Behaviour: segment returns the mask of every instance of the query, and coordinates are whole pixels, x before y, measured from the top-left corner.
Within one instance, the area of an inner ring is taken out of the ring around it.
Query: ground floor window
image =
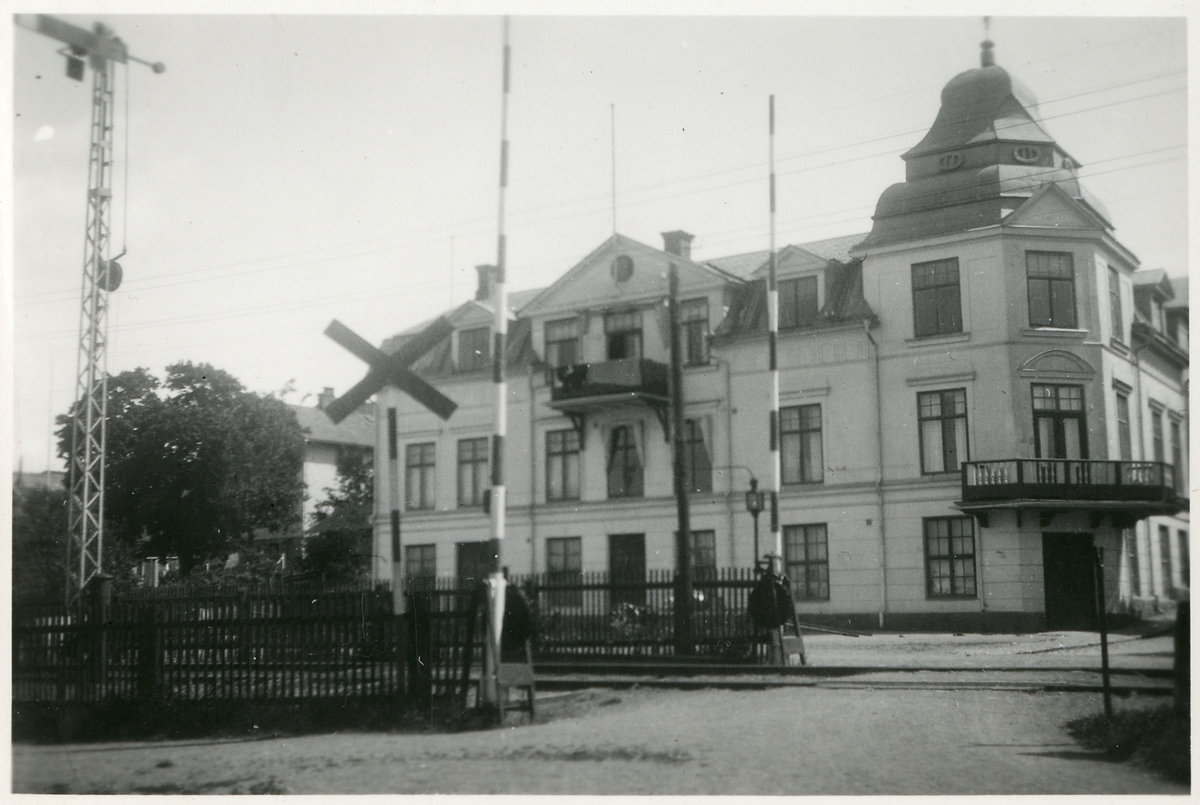
[[[976,580],[975,549],[972,517],[939,517],[924,519],[924,537],[926,561],[927,595],[932,598],[976,597]]]
[[[436,546],[432,544],[412,545],[405,546],[405,567],[408,590],[415,592],[434,590],[436,582]]]
[[[829,585],[827,524],[786,525],[783,532],[785,572],[791,581],[793,596],[796,600],[830,600]]]
[[[546,539],[547,585],[551,588],[548,592],[547,603],[553,607],[579,607],[583,606],[581,543],[581,537],[556,537]],[[559,586],[569,589],[554,589]]]
[[[717,566],[716,557],[715,531],[711,530],[691,531],[690,556],[694,580],[708,580],[715,579]]]
[[[1140,568],[1136,533],[1135,529],[1126,529],[1122,531],[1123,543],[1127,558],[1128,573],[1131,596],[1136,597],[1141,596]]]

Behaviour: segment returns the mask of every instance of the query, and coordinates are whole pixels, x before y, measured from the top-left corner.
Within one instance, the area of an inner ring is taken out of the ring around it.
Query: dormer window
[[[808,276],[779,282],[779,329],[788,329],[812,326],[816,321],[819,310],[818,297],[818,281],[816,276]]]
[[[459,331],[458,338],[458,372],[464,372],[479,371],[487,368],[489,364],[489,327],[483,327]]]

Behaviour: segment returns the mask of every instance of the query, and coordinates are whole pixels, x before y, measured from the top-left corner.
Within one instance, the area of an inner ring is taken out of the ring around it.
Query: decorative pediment
[[[1045,186],[1036,192],[1019,207],[1004,219],[1003,226],[1014,226],[1077,230],[1081,229],[1105,231],[1108,227],[1084,206],[1055,185],[1051,184]]]
[[[679,271],[681,296],[711,288],[715,281],[724,281],[724,277],[712,269],[619,235],[614,235],[521,309],[521,316],[537,316],[548,313],[568,315],[577,311],[613,309],[623,307],[642,307],[659,301],[667,294],[667,277],[669,265],[675,262]]]
[[[1087,379],[1095,376],[1096,370],[1086,361],[1073,353],[1063,350],[1047,350],[1031,357],[1019,367],[1019,373],[1024,377],[1032,377],[1070,379]]]

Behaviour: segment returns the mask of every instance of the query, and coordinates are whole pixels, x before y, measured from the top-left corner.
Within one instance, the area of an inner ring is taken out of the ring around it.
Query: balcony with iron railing
[[[600,362],[577,364],[553,369],[551,384],[551,400],[555,402],[570,400],[605,397],[612,395],[643,395],[664,400],[668,399],[668,366],[644,358],[627,358]]]
[[[986,509],[991,504],[1027,503],[1031,509],[1068,503],[1071,508],[1080,508],[1080,504],[1096,504],[1096,508],[1127,511],[1142,515],[1175,513],[1188,505],[1187,498],[1177,491],[1175,468],[1167,463],[1148,461],[1110,461],[1012,458],[999,460],[965,462],[962,466],[962,509]]]

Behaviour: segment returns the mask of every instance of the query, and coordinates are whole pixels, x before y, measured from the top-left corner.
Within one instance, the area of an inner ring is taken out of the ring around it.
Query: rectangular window
[[[829,579],[827,529],[825,524],[785,526],[783,531],[785,572],[791,581],[794,600],[830,600]]]
[[[486,437],[463,439],[458,440],[458,506],[482,506],[484,490],[488,488],[488,481],[487,477],[489,461],[488,452],[488,440]]]
[[[456,568],[458,585],[469,589],[480,581],[485,580],[492,570],[497,558],[493,552],[488,541],[478,541],[474,542],[461,542],[457,544]]]
[[[680,302],[679,309],[681,355],[684,365],[693,366],[708,364],[708,299],[702,298]]]
[[[1184,470],[1182,450],[1181,430],[1179,422],[1172,420],[1170,424],[1171,451],[1174,476],[1174,488],[1177,493],[1184,493]]]
[[[683,463],[685,490],[694,493],[707,493],[712,491],[712,470],[711,459],[705,441],[705,435],[701,422],[690,419],[684,421],[683,436]]]
[[[414,592],[432,591],[436,585],[436,546],[432,544],[405,546],[405,571],[408,589]]]
[[[814,404],[780,409],[780,440],[782,471],[783,484],[818,483],[823,482],[823,460],[820,405]]]
[[[1136,529],[1127,528],[1122,530],[1123,543],[1126,553],[1129,572],[1129,581],[1131,596],[1136,597],[1141,596],[1140,565],[1137,547]]]
[[[581,545],[581,537],[562,537],[546,539],[547,582],[551,589],[547,591],[549,605],[553,607],[581,607],[583,603]],[[567,589],[552,589],[555,587],[562,587]]]
[[[1163,414],[1161,410],[1151,408],[1152,438],[1153,460],[1157,462],[1165,462],[1164,428],[1163,427]]]
[[[958,471],[962,462],[969,460],[967,433],[967,417],[965,388],[943,391],[918,393],[918,405],[922,472],[926,474]]]
[[[607,474],[608,497],[612,498],[625,497],[641,497],[643,493],[643,471],[636,438],[633,427],[627,425],[614,427],[610,435]]]
[[[1083,390],[1081,386],[1033,384],[1032,389],[1037,458],[1056,459],[1086,459],[1088,454],[1083,400]]]
[[[1172,576],[1172,569],[1170,543],[1170,528],[1161,524],[1158,528],[1159,536],[1160,560],[1162,587],[1162,595],[1172,598],[1174,586]]]
[[[551,368],[555,368],[573,365],[579,362],[578,345],[578,320],[574,317],[547,322],[544,327],[545,341],[545,358],[547,365]]]
[[[1110,310],[1112,334],[1112,338],[1124,342],[1124,330],[1120,288],[1119,273],[1117,269],[1109,266],[1108,273]]]
[[[1129,400],[1128,396],[1118,392],[1116,396],[1116,408],[1118,435],[1119,456],[1120,460],[1132,460],[1132,445]]]
[[[435,509],[435,494],[434,490],[436,443],[408,444],[406,450],[406,509],[410,510]]]
[[[789,329],[812,326],[816,321],[819,312],[818,301],[818,281],[816,276],[785,280],[778,283],[779,303],[779,329]]]
[[[924,519],[927,590],[928,597],[935,598],[953,597],[972,598],[976,596],[976,576],[973,522],[971,517],[941,517]]]
[[[458,372],[468,372],[489,368],[489,328],[484,327],[459,331]]]
[[[1187,530],[1178,530],[1177,534],[1179,542],[1181,582],[1181,587],[1190,588],[1190,557],[1189,534]]]
[[[642,354],[642,324],[640,311],[630,311],[619,313],[607,313],[604,318],[608,360],[616,360],[630,358],[640,358]]]
[[[912,282],[915,337],[921,337],[962,332],[962,317],[958,258],[939,260],[912,265]]]
[[[690,562],[695,580],[712,580],[716,578],[716,570],[717,566],[716,557],[715,531],[709,530],[691,531],[690,552]]]
[[[580,444],[578,432],[573,429],[546,432],[546,495],[548,501],[569,500],[578,500],[580,496]]]
[[[1030,326],[1069,328],[1076,327],[1075,286],[1072,253],[1035,252],[1026,252],[1028,293],[1030,320]]]

